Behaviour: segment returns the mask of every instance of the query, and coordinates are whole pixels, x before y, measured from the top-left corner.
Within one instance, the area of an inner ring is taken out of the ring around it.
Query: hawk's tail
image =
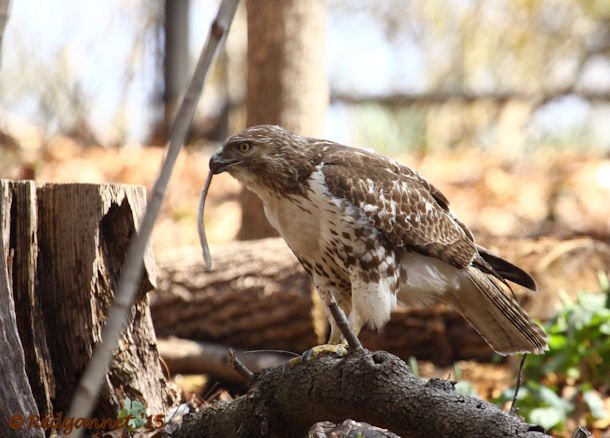
[[[525,312],[516,301],[505,294],[497,283],[486,274],[471,266],[466,269],[466,277],[460,290],[448,292],[444,299],[466,319],[495,351],[501,354],[531,353],[539,354],[549,349],[545,332]]]

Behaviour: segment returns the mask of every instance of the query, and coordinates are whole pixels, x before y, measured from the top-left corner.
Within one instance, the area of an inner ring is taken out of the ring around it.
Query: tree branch
[[[371,352],[365,350],[340,358],[329,354],[291,368],[284,366],[264,370],[254,376],[253,382],[247,394],[230,402],[218,402],[184,418],[181,429],[174,433],[173,437],[256,436],[304,436],[313,424],[324,420],[339,423],[348,418],[354,418],[389,430],[402,436],[467,437],[547,437],[540,427],[526,423],[520,418],[508,415],[490,403],[456,393],[452,382],[438,379],[425,380],[414,377],[404,361],[386,352]]]
[[[331,96],[331,102],[337,102],[354,105],[359,104],[375,104],[391,106],[434,105],[447,103],[449,101],[462,101],[468,103],[485,100],[493,101],[502,104],[512,100],[528,100],[546,103],[555,99],[570,95],[575,95],[593,102],[610,102],[610,92],[600,91],[595,92],[582,90],[576,90],[572,85],[556,90],[551,90],[540,93],[525,93],[517,91],[484,93],[462,91],[454,92],[405,93],[392,93],[384,95],[360,95],[352,93],[333,92]]]
[[[239,0],[223,0],[214,21],[189,86],[180,106],[171,128],[167,155],[153,189],[151,198],[137,233],[130,242],[114,302],[110,310],[102,335],[102,341],[96,349],[80,381],[72,400],[69,416],[77,418],[88,417],[93,407],[102,382],[124,326],[130,309],[135,297],[136,290],[142,271],[143,255],[162,204],[163,199],[173,167],[183,144],[208,72],[217,50],[233,19]],[[80,436],[81,429],[76,429],[76,437]]]
[[[234,369],[244,378],[246,382],[250,383],[254,375],[254,373],[242,362],[238,359],[234,350],[229,348],[228,355],[229,361]]]

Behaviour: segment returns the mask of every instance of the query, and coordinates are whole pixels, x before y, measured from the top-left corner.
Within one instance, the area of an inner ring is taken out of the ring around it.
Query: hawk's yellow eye
[[[250,151],[251,147],[252,146],[248,143],[243,142],[245,143],[240,143],[238,147],[240,152],[242,153],[246,153]]]

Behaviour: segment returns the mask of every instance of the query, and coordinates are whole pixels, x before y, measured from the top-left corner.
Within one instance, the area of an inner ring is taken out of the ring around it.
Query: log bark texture
[[[169,254],[159,254],[157,263],[161,266],[158,287],[151,297],[151,311],[157,336],[161,337],[174,336],[196,340],[221,343],[233,347],[279,349],[301,352],[320,342],[320,327],[316,328],[313,314],[317,308],[314,301],[317,296],[312,287],[309,277],[305,275],[296,259],[280,239],[264,239],[255,241],[237,242],[212,248],[213,264],[211,272],[206,272],[203,265],[200,248],[192,248]]]
[[[67,184],[48,184],[35,187],[34,183],[1,181],[2,187],[12,196],[2,198],[3,212],[10,212],[10,219],[3,222],[3,233],[10,232],[8,247],[12,262],[9,271],[9,281],[14,292],[14,315],[19,329],[19,341],[23,346],[28,379],[22,388],[31,390],[41,416],[67,413],[72,394],[100,336],[107,312],[111,303],[128,243],[143,212],[146,198],[144,187],[119,185]],[[131,317],[107,376],[103,391],[93,415],[99,418],[115,418],[127,397],[142,401],[151,413],[163,413],[171,401],[160,364],[146,293],[155,284],[152,254],[149,250],[144,259],[145,269],[140,288],[140,296],[131,310]],[[18,348],[12,339],[6,349]]]
[[[322,420],[338,423],[347,418],[354,418],[389,430],[403,437],[546,437],[541,428],[509,415],[487,402],[456,393],[452,382],[438,379],[425,380],[414,377],[404,362],[387,352],[365,352],[353,353],[344,358],[328,355],[293,367],[285,366],[264,370],[256,374],[248,393],[230,402],[218,402],[186,417],[175,437],[212,437],[221,436],[244,437],[271,437],[304,436],[313,424]]]
[[[315,293],[311,296],[311,282],[281,238],[232,243],[211,248],[215,266],[213,273],[205,273],[199,248],[172,255],[158,256],[159,285],[152,303],[152,315],[159,336],[172,336],[214,342],[245,348],[287,349],[300,352],[324,340],[325,312]],[[598,272],[607,272],[610,262],[610,246],[603,242],[588,238],[563,239],[549,237],[540,239],[505,239],[481,241],[499,254],[533,274],[538,283],[539,292],[529,292],[517,286],[513,287],[520,301],[533,317],[545,320],[552,316],[560,302],[558,292],[562,289],[573,295],[578,289],[599,290]],[[441,305],[424,308],[399,307],[381,333],[366,328],[359,337],[370,350],[387,350],[405,359],[412,356],[446,366],[463,359],[488,360],[493,353],[483,340],[460,315]]]

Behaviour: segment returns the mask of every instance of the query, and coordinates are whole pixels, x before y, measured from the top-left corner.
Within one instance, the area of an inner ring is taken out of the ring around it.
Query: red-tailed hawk
[[[504,294],[501,284],[510,281],[535,290],[535,282],[527,273],[476,244],[471,232],[450,209],[448,201],[442,193],[412,169],[384,156],[328,141],[298,136],[278,126],[263,125],[251,127],[229,138],[210,160],[210,169],[215,174],[226,171],[259,196],[263,203],[267,218],[284,239],[313,280],[322,298],[327,302],[330,292],[345,312],[356,335],[366,322],[379,329],[387,322],[398,300],[407,304],[426,304],[441,301],[460,312],[496,352],[503,354],[525,352],[540,353],[548,349],[545,332],[532,321],[515,300]],[[339,343],[342,337],[333,318],[329,318],[331,325],[330,343]]]

